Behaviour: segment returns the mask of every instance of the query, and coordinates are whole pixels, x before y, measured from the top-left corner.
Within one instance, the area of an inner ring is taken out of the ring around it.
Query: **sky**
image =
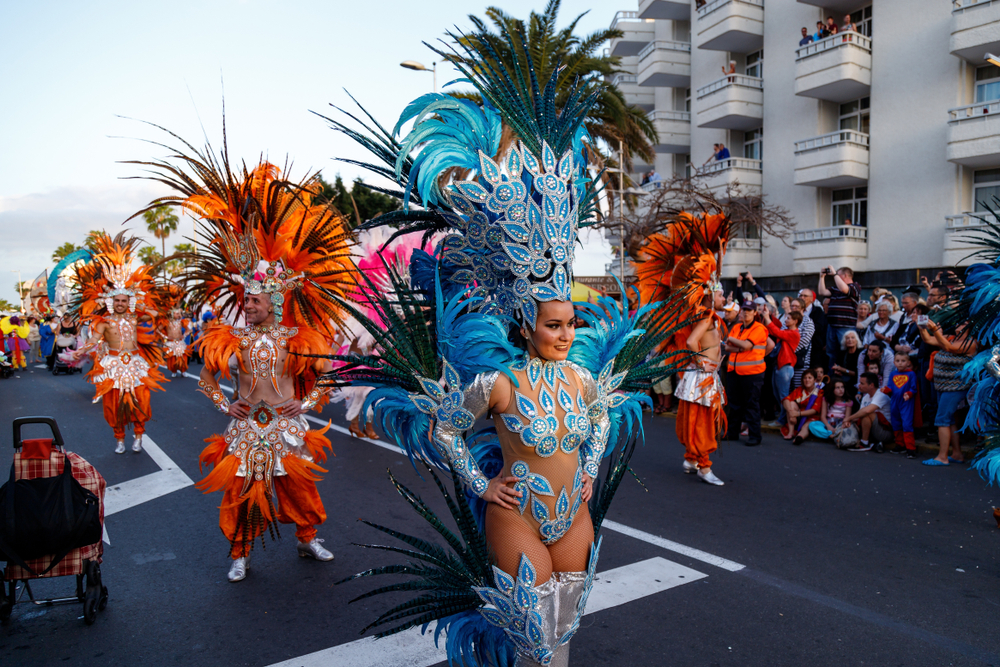
[[[319,169],[328,181],[340,173],[347,182],[362,174],[358,169],[333,158],[365,159],[365,152],[315,114],[336,115],[332,104],[351,110],[349,91],[382,125],[393,126],[406,103],[433,88],[432,74],[400,68],[399,62],[413,59],[427,66],[440,58],[422,42],[435,43],[450,28],[470,29],[469,13],[481,16],[490,3],[383,0],[379,2],[227,0],[179,0],[168,3],[59,0],[45,3],[7,2],[0,5],[0,259],[8,280],[0,275],[0,297],[16,303],[16,272],[26,281],[53,267],[51,252],[67,241],[80,245],[89,229],[105,229],[113,234],[126,228],[155,242],[140,219],[122,223],[166,190],[163,186],[143,178],[143,166],[123,163],[169,157],[169,150],[149,142],[177,145],[177,140],[146,123],[162,126],[197,147],[222,145],[223,105],[231,161],[255,163],[262,155],[281,165],[291,159],[293,179]],[[560,15],[560,28],[582,12],[590,11],[578,24],[578,34],[609,27],[616,5],[590,0],[564,0]],[[602,275],[611,252],[607,242],[596,233],[583,237],[577,252],[576,275]],[[544,0],[506,0],[498,7],[520,19],[544,8]],[[192,219],[182,218],[180,231],[167,240],[167,251],[192,233]],[[459,76],[448,66],[437,68],[438,88]]]

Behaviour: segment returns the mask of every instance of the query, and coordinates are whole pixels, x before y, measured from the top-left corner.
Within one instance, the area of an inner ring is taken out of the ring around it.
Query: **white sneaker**
[[[142,435],[136,435],[132,447],[132,451],[135,453],[142,453]]]
[[[689,474],[696,473],[698,470],[698,466],[696,463],[689,461],[685,459],[683,462],[683,469],[684,473]]]
[[[331,551],[324,548],[321,544],[324,540],[315,538],[308,543],[300,542],[297,543],[297,550],[299,557],[305,558],[310,557],[320,561],[331,561],[335,558]]]
[[[116,454],[121,454],[125,453],[126,449],[125,445],[123,440],[118,440],[115,450],[114,450]]]
[[[706,471],[699,470],[697,473],[698,477],[703,481],[710,484],[720,486],[724,485],[724,482],[720,479],[713,473],[711,469],[704,470]]]
[[[234,583],[245,579],[249,566],[249,556],[241,557],[233,560],[227,577],[229,581]]]

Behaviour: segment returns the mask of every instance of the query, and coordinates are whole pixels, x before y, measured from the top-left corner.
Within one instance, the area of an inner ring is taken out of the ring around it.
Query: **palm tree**
[[[497,7],[489,7],[484,14],[500,32],[524,36],[538,81],[545,82],[560,68],[557,82],[556,105],[562,107],[574,82],[578,79],[590,86],[601,86],[599,97],[585,120],[586,129],[595,140],[601,140],[616,152],[621,144],[626,171],[631,171],[633,156],[638,156],[648,163],[652,163],[655,157],[653,145],[659,140],[654,125],[644,110],[628,103],[618,87],[605,83],[605,78],[619,72],[620,58],[603,54],[600,50],[610,39],[623,37],[623,32],[617,29],[600,30],[582,37],[573,34],[584,13],[578,16],[560,31],[555,29],[561,0],[549,0],[543,14],[532,12],[527,23],[509,15]],[[515,69],[510,47],[505,37],[492,31],[485,21],[471,14],[470,19],[477,31],[471,34],[458,36],[458,42],[487,44],[510,69]],[[593,155],[592,162],[602,166],[603,158]],[[450,60],[464,60],[461,55],[447,54]],[[460,94],[478,100],[479,96]]]
[[[165,240],[171,233],[177,230],[179,219],[172,211],[171,207],[164,205],[147,210],[142,214],[147,224],[147,230],[154,235],[154,237],[160,239],[162,247],[161,257],[165,257]]]

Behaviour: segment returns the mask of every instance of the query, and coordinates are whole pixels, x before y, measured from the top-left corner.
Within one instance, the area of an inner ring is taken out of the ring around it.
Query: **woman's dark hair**
[[[508,337],[509,342],[520,350],[527,351],[527,340],[521,333],[521,328],[515,325],[511,327]]]
[[[817,374],[815,370],[813,369],[806,369],[802,374],[802,378],[809,374],[812,378],[813,376],[814,381],[817,380]]]
[[[880,353],[880,359],[882,354],[884,354],[885,350],[885,345],[884,341],[877,339],[870,341],[869,346],[878,346]]]

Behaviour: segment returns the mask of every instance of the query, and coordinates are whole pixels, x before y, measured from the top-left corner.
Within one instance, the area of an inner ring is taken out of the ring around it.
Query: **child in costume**
[[[904,449],[909,453],[915,453],[916,449],[913,429],[914,425],[915,397],[917,390],[917,380],[912,368],[909,354],[897,352],[894,357],[895,371],[881,391],[891,396],[891,422],[897,451]]]

